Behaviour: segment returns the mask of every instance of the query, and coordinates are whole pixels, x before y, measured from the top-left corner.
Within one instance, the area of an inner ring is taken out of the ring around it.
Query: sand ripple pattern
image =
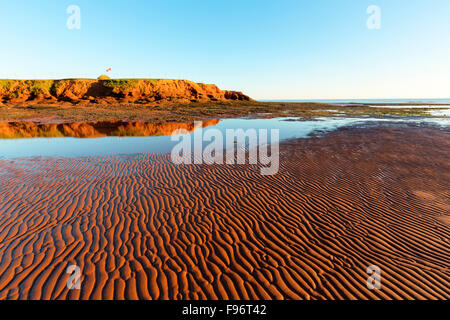
[[[87,158],[43,158],[0,161],[0,299],[450,299],[450,292],[449,131],[426,128],[393,128],[383,128],[339,130],[324,137],[291,141],[281,146],[280,172],[273,176],[261,176],[258,166],[202,165],[173,165],[167,155],[146,154]],[[382,270],[382,289],[371,291],[366,288],[366,267],[377,264]],[[81,269],[81,290],[67,290],[66,267],[76,263]]]

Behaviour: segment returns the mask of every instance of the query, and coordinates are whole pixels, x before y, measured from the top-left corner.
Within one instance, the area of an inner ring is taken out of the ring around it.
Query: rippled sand
[[[416,299],[450,298],[450,204],[448,187],[450,183],[450,142],[448,130],[405,127],[384,127],[365,129],[343,129],[319,138],[293,140],[280,145],[280,172],[273,176],[261,176],[258,166],[196,165],[175,166],[168,156],[148,154],[81,158],[41,158],[0,161],[0,299]],[[376,264],[382,269],[382,290],[368,290],[366,268]],[[81,268],[81,290],[68,290],[66,268],[74,263]]]

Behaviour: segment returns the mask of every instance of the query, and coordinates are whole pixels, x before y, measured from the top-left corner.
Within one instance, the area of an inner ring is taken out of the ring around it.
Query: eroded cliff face
[[[0,139],[50,137],[66,137],[89,138],[111,136],[148,136],[171,135],[177,130],[181,129],[188,132],[192,132],[198,129],[193,122],[185,123],[168,122],[164,123],[131,122],[113,121],[107,121],[87,123],[42,124],[26,121],[20,122],[0,122]],[[219,123],[219,119],[210,119],[202,122],[202,127],[214,126]]]
[[[82,103],[121,103],[154,104],[175,102],[184,103],[234,100],[239,101],[248,101],[252,100],[241,92],[221,90],[215,85],[198,83],[186,80],[152,79],[119,79],[105,80],[83,79],[65,79],[63,80],[0,80],[0,103],[7,104],[28,103],[26,104],[55,103],[62,102],[75,104]]]

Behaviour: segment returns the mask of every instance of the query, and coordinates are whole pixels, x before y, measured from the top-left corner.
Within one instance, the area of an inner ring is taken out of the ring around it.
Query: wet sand
[[[168,156],[147,154],[83,158],[41,158],[0,161],[0,299],[450,299],[450,207],[449,195],[450,175],[450,131],[443,129],[396,125],[398,126],[341,129],[321,137],[288,141],[280,145],[280,172],[273,176],[261,176],[257,165],[173,165]],[[367,268],[370,264],[380,266],[382,273],[381,291],[366,288]],[[66,268],[74,263],[81,268],[81,290],[68,290]]]

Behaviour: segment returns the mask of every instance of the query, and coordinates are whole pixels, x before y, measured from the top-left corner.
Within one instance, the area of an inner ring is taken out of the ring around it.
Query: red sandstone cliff
[[[229,100],[251,101],[249,97],[240,92],[220,90],[216,85],[197,83],[185,80],[151,79],[121,79],[105,80],[83,79],[67,79],[63,80],[0,80],[0,103],[9,104],[25,103],[30,104],[65,102],[74,103],[125,103],[154,104],[172,102],[188,103],[193,102],[224,101]]]

